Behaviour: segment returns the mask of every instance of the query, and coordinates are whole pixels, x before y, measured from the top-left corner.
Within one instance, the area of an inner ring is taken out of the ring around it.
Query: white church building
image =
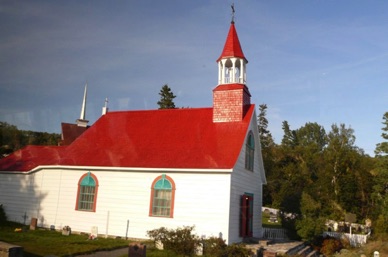
[[[241,242],[245,237],[262,237],[261,211],[262,207],[262,188],[266,181],[262,158],[255,105],[251,103],[251,96],[246,83],[246,66],[248,62],[243,53],[233,20],[223,50],[217,61],[219,74],[214,74],[219,83],[213,90],[213,107],[153,110],[106,111],[93,125],[88,126],[82,115],[77,124],[62,124],[63,139],[60,146],[28,146],[0,160],[0,201],[9,220],[29,224],[31,218],[36,218],[38,227],[61,229],[69,225],[73,231],[90,233],[92,228],[98,230],[99,236],[114,236],[147,239],[147,231],[162,227],[173,228],[195,225],[195,234],[208,238],[221,236],[228,243]]]

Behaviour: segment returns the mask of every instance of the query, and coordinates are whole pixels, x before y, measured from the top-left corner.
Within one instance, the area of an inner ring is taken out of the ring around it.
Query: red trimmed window
[[[164,174],[155,179],[152,184],[151,191],[150,208],[149,212],[149,216],[160,217],[164,217],[173,218],[174,207],[175,191],[175,184],[171,177],[167,176]]]
[[[253,171],[254,167],[254,155],[255,147],[254,138],[252,133],[251,131],[248,135],[248,137],[246,143],[245,164],[245,168],[248,170]]]
[[[98,181],[96,176],[90,172],[88,172],[81,177],[78,183],[78,190],[77,195],[76,210],[82,211],[86,211],[95,212],[96,210],[96,206],[98,187]]]

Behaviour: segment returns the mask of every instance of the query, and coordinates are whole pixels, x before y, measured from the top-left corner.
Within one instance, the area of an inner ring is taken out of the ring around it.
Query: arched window
[[[255,147],[254,138],[252,133],[251,131],[248,135],[248,137],[246,143],[245,164],[245,168],[248,170],[253,171],[254,165],[254,153]]]
[[[85,211],[90,211],[95,212],[96,208],[96,204],[98,187],[98,181],[96,176],[90,172],[88,172],[81,177],[78,184],[78,189],[76,206],[76,210]]]
[[[150,208],[149,212],[149,216],[166,217],[173,218],[174,205],[175,191],[175,183],[170,177],[163,174],[155,179],[152,184],[151,191]]]

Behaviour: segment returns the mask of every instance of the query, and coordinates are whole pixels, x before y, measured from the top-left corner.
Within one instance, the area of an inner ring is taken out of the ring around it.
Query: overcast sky
[[[15,125],[20,129],[61,133],[60,122],[74,123],[80,115],[84,86],[88,82],[88,98],[86,110],[86,117],[91,125],[100,117],[105,98],[109,100],[110,111],[123,110],[157,109],[158,94],[163,84],[168,84],[176,96],[175,103],[178,107],[212,107],[212,90],[216,86],[218,77],[216,61],[223,48],[231,20],[231,0],[161,1],[150,0],[134,1],[5,1],[0,1],[0,120]],[[268,107],[269,128],[277,143],[281,141],[283,134],[281,127],[282,121],[287,120],[292,129],[298,129],[307,122],[317,122],[329,132],[332,124],[343,124],[355,130],[356,145],[372,156],[376,144],[383,141],[381,137],[382,117],[388,110],[388,1],[328,0],[235,0],[235,24],[244,53],[249,62],[247,66],[247,85],[252,95],[251,101],[257,105],[265,103]]]

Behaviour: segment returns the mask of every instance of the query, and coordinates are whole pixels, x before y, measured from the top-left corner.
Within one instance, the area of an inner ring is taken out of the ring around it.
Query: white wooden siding
[[[238,160],[232,173],[231,184],[230,224],[229,226],[230,230],[229,241],[228,243],[241,242],[242,238],[239,236],[240,232],[240,202],[241,196],[245,193],[253,194],[253,237],[262,237],[261,209],[262,205],[262,189],[265,177],[263,163],[261,153],[261,149],[256,118],[256,112],[252,116],[250,127],[247,132],[246,137],[247,138],[249,131],[252,131],[255,141],[255,145],[254,168],[253,172],[245,169],[245,142],[243,143]]]
[[[22,216],[27,213],[27,225],[32,217],[38,218],[38,225],[48,228],[53,225],[57,230],[68,224],[75,231],[90,233],[92,226],[98,226],[98,234],[138,238],[146,238],[146,231],[163,226],[173,228],[184,226],[195,226],[195,233],[200,236],[218,236],[221,232],[224,238],[228,238],[229,210],[230,174],[205,173],[180,173],[154,172],[112,171],[90,170],[95,175],[99,182],[96,212],[75,211],[79,178],[89,170],[52,169],[45,169],[29,174],[0,174],[0,204],[4,205],[9,220],[23,222]],[[176,184],[174,211],[174,218],[149,217],[151,186],[154,179],[164,173],[171,177]],[[129,221],[128,234],[126,234],[128,221]]]

